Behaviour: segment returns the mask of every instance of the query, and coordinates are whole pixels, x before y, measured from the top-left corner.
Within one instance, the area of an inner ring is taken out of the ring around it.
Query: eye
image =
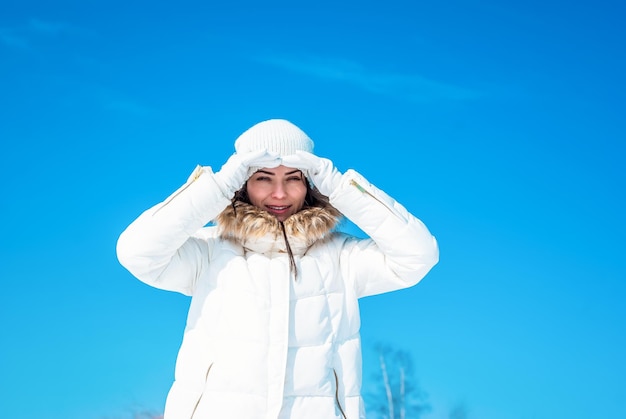
[[[286,179],[289,181],[300,181],[303,179],[298,175],[293,175],[295,176],[291,176]]]
[[[256,177],[253,179],[256,181],[270,181],[270,177],[265,175],[260,175]]]

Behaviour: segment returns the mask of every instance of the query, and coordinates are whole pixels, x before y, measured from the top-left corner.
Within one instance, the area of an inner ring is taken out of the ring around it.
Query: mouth
[[[267,211],[275,215],[282,215],[288,212],[291,206],[291,205],[276,206],[272,205],[266,205],[266,207]]]

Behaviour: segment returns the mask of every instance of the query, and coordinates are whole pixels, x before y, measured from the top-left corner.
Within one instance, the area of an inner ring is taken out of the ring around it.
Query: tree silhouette
[[[380,344],[375,347],[378,358],[378,367],[374,376],[376,391],[368,396],[368,418],[377,419],[418,419],[424,413],[430,410],[426,394],[419,388],[417,380],[414,375],[412,359],[409,352]]]

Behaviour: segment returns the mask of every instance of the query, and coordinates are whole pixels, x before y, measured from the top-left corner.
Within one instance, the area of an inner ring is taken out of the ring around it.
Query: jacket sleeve
[[[354,287],[357,297],[364,297],[409,287],[418,283],[439,260],[439,252],[437,242],[424,224],[388,195],[370,183],[354,170],[348,170],[343,175],[339,186],[329,197],[330,203],[367,234],[370,238],[350,242],[342,252],[340,263],[345,274]]]
[[[230,198],[225,196],[215,182],[212,169],[198,166],[187,182],[165,200],[144,212],[123,231],[118,240],[116,249],[118,260],[127,270],[140,280],[152,286],[167,290],[180,292],[186,295],[191,295],[197,278],[204,264],[208,262],[208,246],[207,241],[195,236],[207,223],[215,218],[230,202]]]

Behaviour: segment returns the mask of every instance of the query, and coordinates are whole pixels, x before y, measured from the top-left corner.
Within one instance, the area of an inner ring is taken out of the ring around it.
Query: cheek
[[[249,200],[252,205],[259,206],[262,200],[263,195],[262,191],[257,188],[248,188],[247,192],[248,198]]]
[[[298,186],[292,190],[291,196],[299,205],[299,209],[303,206],[306,196],[307,191],[306,187]]]

